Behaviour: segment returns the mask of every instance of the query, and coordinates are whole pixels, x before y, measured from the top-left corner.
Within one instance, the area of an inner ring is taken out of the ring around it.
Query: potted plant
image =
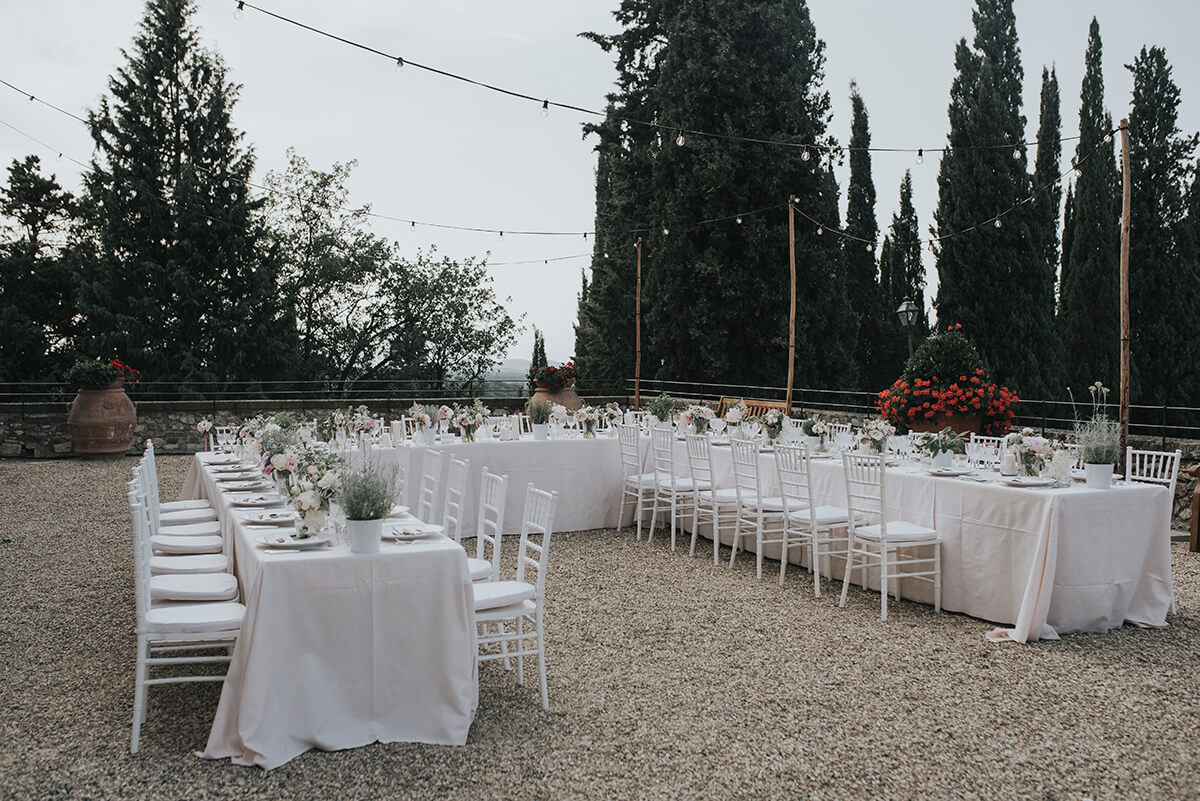
[[[77,361],[64,376],[66,383],[77,388],[77,395],[69,408],[68,423],[75,451],[86,457],[112,457],[124,455],[132,445],[136,423],[136,411],[123,386],[139,381],[140,372],[117,358],[105,361],[96,359]]]
[[[528,409],[534,440],[548,440],[548,430],[550,417],[553,405],[547,400],[531,400]]]
[[[368,464],[359,470],[345,473],[341,480],[341,488],[336,497],[346,518],[347,533],[351,552],[367,554],[378,552],[381,540],[383,522],[392,509],[396,495],[395,474],[378,471]]]
[[[1107,396],[1110,390],[1097,381],[1088,388],[1092,398],[1092,415],[1089,420],[1075,422],[1074,431],[1085,473],[1086,487],[1093,489],[1111,489],[1114,465],[1120,458],[1120,427],[1118,422],[1108,417],[1105,410]]]
[[[948,426],[937,433],[927,432],[920,435],[917,442],[920,451],[930,456],[932,466],[936,469],[946,469],[952,466],[953,453],[965,453],[965,444],[962,436]]]
[[[652,426],[663,425],[670,425],[672,412],[674,407],[674,401],[666,393],[662,393],[647,404],[647,415],[651,418],[649,422]]]
[[[909,360],[901,376],[891,387],[879,393],[877,402],[881,417],[896,426],[919,432],[937,432],[948,425],[960,433],[972,431],[1001,437],[1011,429],[1012,407],[1019,399],[1013,391],[990,380],[981,357],[961,330],[961,323],[948,327],[946,332],[927,338]]]
[[[584,405],[573,387],[581,372],[572,360],[558,366],[546,365],[531,367],[527,374],[527,381],[534,391],[531,400],[545,400],[562,405],[572,411]]]

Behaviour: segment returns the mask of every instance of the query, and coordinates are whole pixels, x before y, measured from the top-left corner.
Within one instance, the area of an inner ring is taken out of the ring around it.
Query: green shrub
[[[927,338],[906,363],[902,378],[910,383],[915,379],[930,380],[935,386],[958,381],[961,377],[975,375],[977,369],[985,368],[983,360],[976,349],[957,326],[947,331]]]

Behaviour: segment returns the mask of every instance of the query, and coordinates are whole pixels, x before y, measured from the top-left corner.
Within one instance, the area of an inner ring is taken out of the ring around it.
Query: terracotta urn
[[[544,383],[538,381],[535,385],[535,391],[530,399],[530,403],[539,400],[543,400],[564,406],[569,411],[577,410],[583,405],[583,401],[578,395],[573,387],[574,380],[571,380],[564,388],[554,391],[550,390]]]
[[[124,388],[124,379],[117,379],[104,388],[80,387],[69,409],[68,424],[75,452],[86,457],[119,457],[128,452],[133,442],[136,422],[136,410]]]
[[[937,433],[948,426],[957,433],[967,435],[972,432],[982,434],[983,416],[940,415],[923,421],[909,423],[910,431],[922,433],[926,432]]]

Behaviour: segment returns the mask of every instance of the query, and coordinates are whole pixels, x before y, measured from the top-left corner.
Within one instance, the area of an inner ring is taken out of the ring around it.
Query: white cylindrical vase
[[[379,551],[381,542],[382,528],[384,520],[382,518],[371,520],[346,520],[346,526],[351,552],[364,554],[375,553]]]

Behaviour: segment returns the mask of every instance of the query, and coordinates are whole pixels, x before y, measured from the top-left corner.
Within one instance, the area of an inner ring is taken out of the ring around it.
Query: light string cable
[[[678,145],[684,145],[687,136],[691,136],[716,140],[777,146],[831,154],[846,152],[910,153],[918,155],[918,163],[922,162],[925,153],[941,153],[968,150],[1014,149],[1014,158],[1021,158],[1020,148],[1040,145],[1043,140],[1015,141],[999,144],[953,147],[855,147],[716,133],[673,124],[643,120],[615,114],[612,118],[629,124],[651,128],[673,134]],[[539,104],[544,114],[552,107],[606,119],[607,112],[575,104],[543,98],[476,79],[441,68],[413,61],[314,26],[243,0],[236,0],[235,14],[239,14],[248,8],[279,21],[346,45],[384,58],[401,68],[410,67],[517,99]],[[1045,143],[1074,141],[1081,137],[1072,136],[1046,140]]]

